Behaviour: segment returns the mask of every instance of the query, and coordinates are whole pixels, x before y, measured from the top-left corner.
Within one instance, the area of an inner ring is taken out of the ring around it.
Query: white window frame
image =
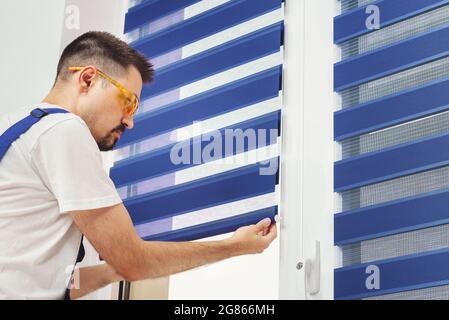
[[[333,209],[334,205],[333,178],[334,145],[333,140],[333,114],[335,103],[335,97],[333,91],[333,64],[335,60],[335,51],[333,43],[333,20],[336,10],[334,0],[286,0],[285,15],[284,105],[282,119],[281,191],[280,213],[281,217],[280,247],[280,299],[333,299],[333,271],[335,263],[333,240]],[[315,254],[316,241],[320,241],[320,291],[313,295],[309,294],[305,278],[306,260],[313,261]],[[298,263],[303,263],[303,268],[297,269]]]

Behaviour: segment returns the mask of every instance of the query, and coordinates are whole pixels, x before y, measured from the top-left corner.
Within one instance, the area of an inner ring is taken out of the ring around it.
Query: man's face
[[[132,129],[134,125],[132,116],[128,116],[124,111],[123,100],[123,96],[118,88],[103,78],[97,75],[92,80],[86,93],[80,96],[79,103],[79,115],[87,124],[101,151],[108,151],[112,150],[126,129]],[[121,77],[113,78],[128,90],[139,97],[142,89],[142,82],[141,75],[135,67],[129,67],[125,75]]]

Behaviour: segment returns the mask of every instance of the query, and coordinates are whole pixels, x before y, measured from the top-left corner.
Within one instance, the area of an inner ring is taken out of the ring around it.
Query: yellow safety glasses
[[[122,85],[118,82],[103,72],[97,69],[97,73],[102,77],[118,88],[120,92],[119,95],[119,100],[121,101],[125,114],[130,117],[135,114],[139,106],[140,101],[136,94],[132,93]],[[69,70],[75,72],[80,71],[85,67],[70,67]]]

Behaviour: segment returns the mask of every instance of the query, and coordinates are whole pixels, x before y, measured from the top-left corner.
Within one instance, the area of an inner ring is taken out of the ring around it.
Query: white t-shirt
[[[69,114],[53,114],[45,117],[14,142],[0,163],[0,299],[63,299],[78,253],[81,235],[68,211],[85,210],[114,206],[122,202],[112,182],[104,170],[100,151],[85,122],[77,115]],[[59,108],[48,104],[40,104],[16,111],[0,118],[0,136],[8,128],[28,115],[35,108]]]

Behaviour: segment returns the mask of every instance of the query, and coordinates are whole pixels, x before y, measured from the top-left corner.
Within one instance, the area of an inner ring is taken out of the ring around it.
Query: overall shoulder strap
[[[42,109],[40,108],[35,108],[29,115],[12,126],[5,131],[0,137],[0,162],[9,149],[13,142],[17,140],[20,136],[28,131],[33,125],[37,123],[43,118],[51,114],[67,113],[69,112],[63,109],[53,108]],[[83,243],[83,237],[82,235],[76,262],[80,262],[83,260],[85,253]],[[70,292],[68,289],[65,296],[65,299],[70,299]]]
[[[68,111],[61,109],[54,108],[44,109],[37,108],[31,111],[30,115],[23,119],[18,122],[5,131],[0,137],[0,161],[5,155],[9,149],[12,143],[18,139],[21,135],[28,131],[31,127],[42,119],[50,114],[68,113]]]

